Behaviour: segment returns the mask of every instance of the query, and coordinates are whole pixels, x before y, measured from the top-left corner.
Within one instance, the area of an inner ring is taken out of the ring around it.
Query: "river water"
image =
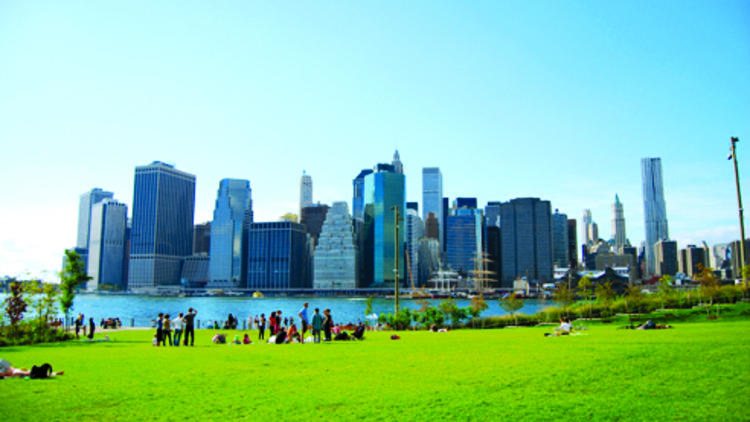
[[[264,314],[268,317],[271,311],[282,310],[282,317],[293,315],[299,324],[297,315],[304,302],[309,302],[310,314],[316,307],[321,309],[330,308],[335,323],[355,323],[359,320],[365,321],[366,298],[296,297],[268,297],[262,298],[238,297],[161,297],[130,295],[110,295],[84,294],[76,296],[70,315],[84,314],[85,318],[93,317],[97,325],[102,318],[119,317],[124,326],[148,327],[159,312],[168,313],[173,318],[180,312],[186,313],[190,306],[198,311],[196,319],[200,321],[200,329],[217,320],[221,324],[230,313],[239,318],[240,329],[249,316]],[[373,301],[373,313],[377,314],[394,312],[394,299],[376,298]],[[525,300],[521,313],[532,314],[552,304],[548,301],[532,300]],[[505,315],[497,300],[487,300],[489,307],[481,316]],[[413,309],[419,309],[421,304],[409,299],[402,299],[399,305]],[[457,299],[458,307],[470,306],[469,299]],[[431,306],[437,306],[443,299],[429,299]],[[5,295],[0,294],[0,300],[4,299]]]

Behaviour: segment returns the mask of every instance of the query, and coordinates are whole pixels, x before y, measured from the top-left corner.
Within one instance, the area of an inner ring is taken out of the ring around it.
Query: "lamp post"
[[[745,262],[746,251],[745,248],[745,233],[744,226],[743,209],[741,196],[740,183],[738,169],[738,163],[736,151],[736,143],[739,142],[738,137],[731,137],[731,157],[733,160],[735,177],[737,196],[740,227],[740,250],[739,269],[744,285],[746,285],[747,281],[743,269]]]
[[[395,238],[394,243],[395,253],[395,262],[393,271],[394,273],[394,284],[395,312],[394,317],[398,314],[399,310],[399,229],[400,211],[398,206],[393,206],[391,210],[394,210],[394,224]]]

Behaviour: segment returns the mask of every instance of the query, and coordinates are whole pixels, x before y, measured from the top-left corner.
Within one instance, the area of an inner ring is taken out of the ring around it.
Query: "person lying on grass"
[[[658,329],[669,329],[673,327],[670,325],[665,325],[657,324],[653,323],[650,319],[644,323],[636,327],[638,328],[635,328],[639,330]]]
[[[12,377],[24,377],[31,376],[32,371],[24,368],[16,368],[11,365],[7,360],[0,359],[0,376],[9,378]],[[52,372],[52,367],[48,364],[44,364],[41,368],[42,372],[46,373],[46,377],[52,376],[63,375],[65,371]]]

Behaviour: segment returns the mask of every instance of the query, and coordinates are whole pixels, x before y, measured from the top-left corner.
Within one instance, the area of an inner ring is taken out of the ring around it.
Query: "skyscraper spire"
[[[621,253],[622,249],[625,245],[627,241],[625,227],[625,223],[623,205],[620,201],[618,195],[616,194],[614,203],[612,206],[612,235],[614,242],[614,246],[617,253]]]
[[[395,152],[393,156],[393,159],[392,164],[396,172],[400,174],[403,174],[403,165],[401,161],[400,160],[400,156],[398,150],[395,150]]]
[[[302,216],[302,208],[313,205],[313,189],[312,180],[311,176],[306,174],[306,171],[303,170],[303,174],[300,181],[300,208],[299,215]]]

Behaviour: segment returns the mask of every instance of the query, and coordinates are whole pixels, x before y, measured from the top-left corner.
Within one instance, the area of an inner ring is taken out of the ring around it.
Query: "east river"
[[[282,310],[282,316],[293,316],[298,319],[297,315],[304,302],[309,302],[310,311],[317,307],[321,309],[330,308],[335,323],[365,321],[366,298],[318,297],[266,297],[262,298],[242,297],[162,297],[131,295],[112,295],[82,294],[76,296],[70,315],[84,314],[85,318],[93,317],[98,326],[101,319],[111,317],[119,317],[124,326],[148,327],[159,312],[168,313],[173,318],[180,312],[185,312],[191,307],[199,311],[196,319],[200,321],[200,329],[217,320],[221,325],[230,312],[240,320],[239,325],[242,329],[248,317],[264,313],[267,318],[271,311]],[[372,307],[375,314],[392,313],[394,309],[394,299],[374,298]],[[551,305],[550,301],[532,300],[524,300],[524,307],[519,311],[528,315]],[[486,300],[489,307],[481,316],[493,316],[502,315],[506,313],[500,306],[497,300]],[[400,302],[400,306],[418,310],[422,305],[415,300],[403,299]],[[459,299],[455,301],[459,307],[469,306],[469,299]],[[443,299],[427,299],[432,306],[437,306]],[[7,295],[0,295],[1,300]]]

